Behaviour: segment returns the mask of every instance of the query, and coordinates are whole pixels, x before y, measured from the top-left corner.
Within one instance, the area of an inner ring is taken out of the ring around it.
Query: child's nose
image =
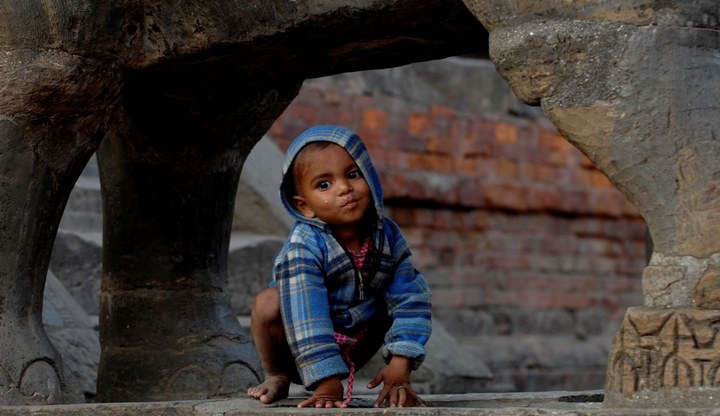
[[[348,180],[341,180],[339,185],[339,189],[341,193],[346,193],[352,190],[352,186]]]

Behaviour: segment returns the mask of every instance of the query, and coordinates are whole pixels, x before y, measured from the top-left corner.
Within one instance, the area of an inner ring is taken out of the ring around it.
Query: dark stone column
[[[647,223],[654,246],[649,266],[643,271],[644,308],[630,308],[614,343],[609,362],[606,404],[613,406],[663,407],[717,406],[720,389],[720,349],[716,327],[720,310],[720,200],[720,146],[717,137],[720,127],[720,25],[717,1],[602,1],[464,0],[490,31],[490,57],[519,97],[527,102],[538,104],[567,139],[585,153],[642,214]]]
[[[52,246],[63,210],[74,184],[107,128],[107,120],[119,90],[118,76],[96,63],[62,52],[52,51],[38,52],[21,50],[13,52],[3,52],[0,63],[0,187],[0,339],[0,403],[13,405],[75,402],[84,400],[74,381],[64,369],[61,358],[46,336],[42,322],[43,293]]]
[[[125,110],[98,151],[104,207],[103,279],[100,320],[102,352],[98,378],[98,397],[100,401],[143,401],[223,397],[245,394],[247,387],[260,379],[261,366],[247,332],[238,323],[225,291],[228,249],[235,195],[242,164],[252,147],[297,93],[299,86],[272,88],[252,88],[231,80],[209,85],[161,74],[136,74],[128,74],[124,100]]]

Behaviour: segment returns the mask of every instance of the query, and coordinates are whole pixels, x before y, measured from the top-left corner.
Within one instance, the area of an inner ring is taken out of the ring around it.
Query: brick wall
[[[583,154],[563,139],[537,108],[527,107],[518,101],[488,62],[456,58],[386,70],[347,74],[307,81],[298,97],[274,125],[269,133],[284,150],[297,134],[312,124],[342,124],[356,131],[366,143],[383,182],[388,215],[400,225],[413,250],[414,260],[432,287],[435,316],[453,333],[460,338],[511,336],[521,334],[559,335],[581,340],[596,336],[608,338],[627,307],[642,304],[641,273],[645,263],[645,225],[636,211]]]

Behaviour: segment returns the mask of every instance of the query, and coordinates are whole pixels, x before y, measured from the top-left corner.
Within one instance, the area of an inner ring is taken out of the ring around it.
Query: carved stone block
[[[672,309],[638,307],[628,309],[624,320],[614,340],[610,355],[605,401],[605,405],[611,407],[716,407],[720,402],[720,338],[717,333],[720,326],[720,310],[709,310],[689,308]]]

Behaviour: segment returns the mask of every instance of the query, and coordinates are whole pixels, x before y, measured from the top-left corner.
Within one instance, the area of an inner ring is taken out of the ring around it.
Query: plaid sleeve
[[[288,342],[305,386],[310,388],[324,379],[334,376],[344,376],[348,374],[348,368],[341,356],[338,344],[334,340],[334,332],[329,309],[327,292],[324,280],[323,253],[316,245],[310,244],[314,239],[313,233],[295,229],[276,262],[274,274],[279,294],[281,314]]]
[[[421,364],[425,357],[425,345],[431,335],[431,297],[430,290],[421,273],[413,266],[411,253],[404,238],[395,224],[389,221],[386,227],[388,233],[393,255],[396,260],[394,274],[385,294],[388,307],[388,312],[393,319],[393,323],[385,338],[384,354],[387,361],[393,355],[405,356],[413,359],[414,370]]]

